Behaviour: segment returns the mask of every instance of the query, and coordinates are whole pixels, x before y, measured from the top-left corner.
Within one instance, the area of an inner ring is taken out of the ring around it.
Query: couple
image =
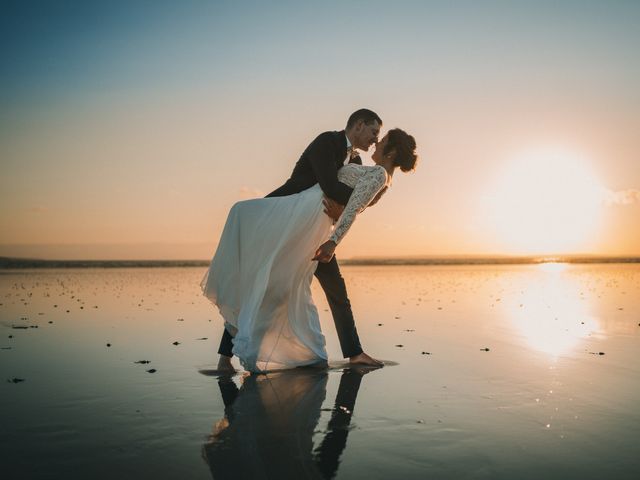
[[[287,182],[265,198],[238,202],[231,208],[213,260],[201,284],[204,295],[217,306],[226,324],[218,353],[220,353],[219,370],[232,370],[231,357],[236,354],[245,369],[254,373],[327,363],[325,340],[320,328],[318,313],[311,296],[310,284],[314,273],[320,282],[331,309],[343,354],[351,363],[382,367],[381,362],[364,353],[360,344],[345,286],[334,252],[360,212],[377,202],[388,186],[397,167],[406,172],[414,170],[416,159],[414,138],[400,129],[392,129],[378,142],[378,135],[383,122],[377,114],[362,108],[351,115],[344,131],[322,133],[304,151]],[[375,150],[372,156],[376,166],[363,166],[355,149],[367,151],[375,143]]]

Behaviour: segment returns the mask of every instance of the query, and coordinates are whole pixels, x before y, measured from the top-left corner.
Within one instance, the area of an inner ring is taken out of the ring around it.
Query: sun
[[[509,253],[528,254],[561,253],[578,253],[592,245],[601,220],[604,190],[585,159],[575,154],[559,150],[545,150],[518,155],[505,165],[504,169],[497,175],[486,196],[486,205],[488,224],[501,247]]]

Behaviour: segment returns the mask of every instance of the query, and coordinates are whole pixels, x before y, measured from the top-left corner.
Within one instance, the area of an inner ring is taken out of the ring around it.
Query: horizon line
[[[595,264],[630,263],[640,263],[640,256],[621,256],[590,255],[466,255],[432,256],[378,257],[356,257],[339,260],[341,264],[347,266],[380,266],[477,265],[532,265],[544,263]],[[207,267],[212,260],[198,259],[88,259],[83,260],[0,257],[0,269],[61,268],[127,268],[172,267]]]

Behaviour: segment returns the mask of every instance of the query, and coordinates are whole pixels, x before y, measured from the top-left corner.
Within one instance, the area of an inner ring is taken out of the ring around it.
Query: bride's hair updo
[[[395,128],[387,132],[388,140],[383,153],[386,154],[396,150],[396,157],[393,164],[400,167],[403,172],[408,172],[415,169],[417,158],[415,151],[416,147],[416,143],[414,137],[408,134],[401,129]]]

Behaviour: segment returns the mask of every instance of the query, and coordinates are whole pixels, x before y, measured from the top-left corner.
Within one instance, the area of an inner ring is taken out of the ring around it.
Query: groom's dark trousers
[[[296,164],[291,176],[284,185],[271,193],[267,197],[287,196],[298,193],[319,183],[326,196],[345,206],[352,192],[352,188],[337,181],[337,171],[344,163],[347,153],[347,142],[344,130],[337,132],[326,132],[318,136],[306,149]],[[362,350],[344,280],[340,272],[335,255],[329,263],[318,263],[315,275],[324,291],[331,310],[342,351],[345,358],[361,354]],[[231,358],[233,349],[232,337],[225,328],[218,353]],[[349,162],[361,164],[360,157],[355,157]]]

